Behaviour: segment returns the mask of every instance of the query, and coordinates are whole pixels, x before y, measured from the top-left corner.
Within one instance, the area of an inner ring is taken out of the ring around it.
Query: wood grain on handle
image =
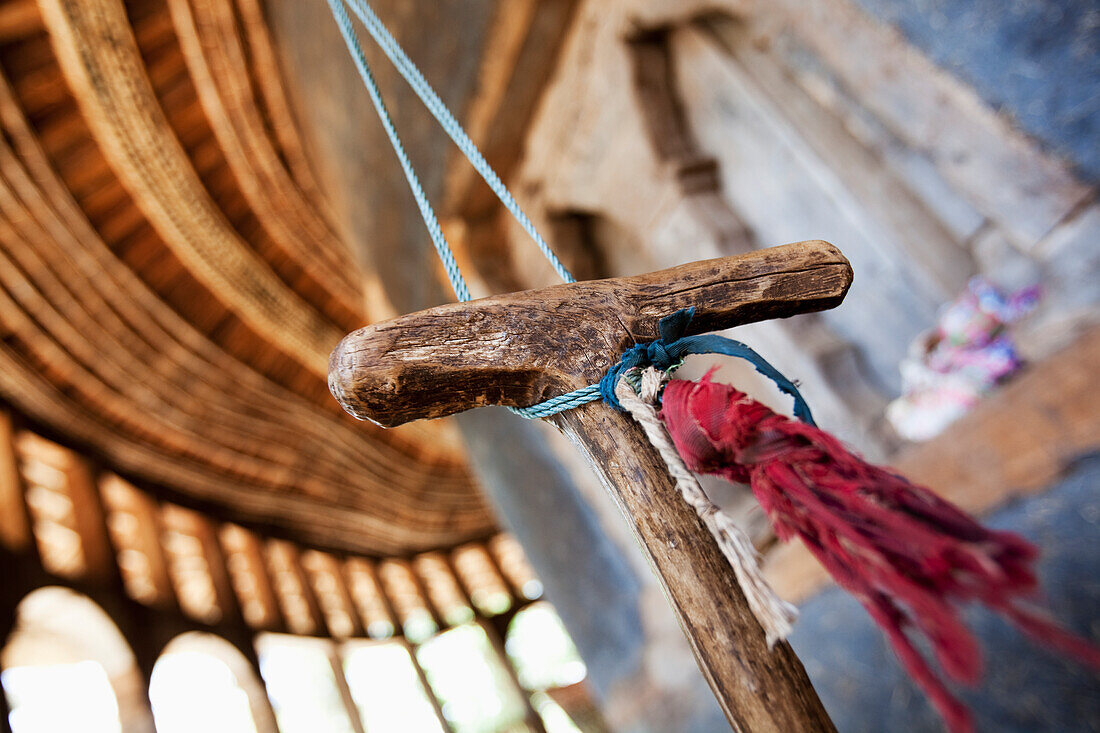
[[[710,332],[752,322],[831,308],[840,303],[852,281],[851,266],[833,245],[815,240],[780,246],[739,256],[696,262],[645,275],[568,284],[440,306],[363,328],[346,336],[330,356],[329,387],[336,399],[350,414],[390,428],[417,419],[441,417],[483,405],[527,406],[594,382],[632,343],[656,338],[659,319],[685,307],[696,307],[690,333]]]

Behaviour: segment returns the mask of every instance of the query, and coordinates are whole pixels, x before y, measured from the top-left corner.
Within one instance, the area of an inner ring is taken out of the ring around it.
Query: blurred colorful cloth
[[[853,594],[882,629],[900,661],[946,721],[951,733],[970,733],[973,729],[971,714],[949,688],[919,648],[925,643],[947,677],[966,684],[978,681],[982,668],[980,646],[959,612],[966,603],[978,602],[996,611],[1049,648],[1100,669],[1100,647],[1059,627],[1045,611],[1035,605],[1037,581],[1034,569],[1038,549],[1016,534],[989,529],[924,486],[914,484],[891,470],[868,463],[829,434],[812,425],[779,414],[731,386],[711,382],[709,374],[698,382],[670,380],[664,390],[660,418],[688,469],[749,485],[782,542],[798,537],[841,587]]]
[[[1020,368],[1022,363],[1007,327],[1029,313],[1037,303],[1041,292],[1036,285],[1007,294],[986,278],[979,276],[970,280],[966,291],[942,309],[936,329],[920,335],[911,345],[909,356],[900,365],[904,393],[887,407],[887,418],[901,437],[914,441],[927,440],[939,434],[950,424],[970,410],[998,384]]]

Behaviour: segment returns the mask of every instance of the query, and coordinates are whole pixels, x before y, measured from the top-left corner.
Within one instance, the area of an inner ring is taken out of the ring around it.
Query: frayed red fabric
[[[926,637],[942,670],[957,682],[974,683],[982,673],[980,650],[974,637],[961,621],[956,604],[976,600],[1000,612],[1037,639],[1100,669],[1100,648],[1061,629],[1053,620],[1025,604],[1038,585],[1032,568],[1038,549],[1016,534],[990,530],[931,491],[857,457],[832,436],[811,425],[779,415],[731,386],[710,382],[709,375],[699,382],[671,380],[664,390],[660,415],[683,458],[692,471],[719,475],[749,485],[783,541],[798,537],[841,586],[856,597],[884,632],[904,667],[924,690],[953,732],[972,731],[971,713],[948,690],[906,634],[911,629]]]

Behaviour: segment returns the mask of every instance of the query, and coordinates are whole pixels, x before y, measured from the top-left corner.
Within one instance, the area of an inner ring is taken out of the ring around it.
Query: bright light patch
[[[265,634],[258,639],[257,646],[261,672],[273,707],[281,733],[352,733],[353,729],[336,684],[329,648],[322,646],[323,642],[273,634]]]
[[[345,648],[345,673],[349,688],[359,711],[364,728],[371,733],[406,733],[410,731],[421,733],[442,733],[442,728],[421,683],[409,653],[405,647],[397,643],[349,643]]]
[[[157,733],[255,733],[248,697],[227,665],[211,655],[195,651],[166,652],[157,662],[151,676],[149,692]]]
[[[586,668],[558,615],[547,602],[538,602],[518,612],[509,627],[505,648],[514,665],[521,684],[528,690],[543,690],[567,686],[581,681],[586,675]]]
[[[491,733],[520,729],[525,713],[522,701],[506,670],[494,652],[485,632],[478,626],[472,624],[452,629],[437,636],[420,646],[417,656],[451,726],[456,733]]]
[[[10,707],[9,720],[12,733],[55,733],[59,731],[81,731],[85,733],[121,733],[118,704],[107,674],[102,665],[93,660],[67,664],[11,667],[0,673],[0,679]]]

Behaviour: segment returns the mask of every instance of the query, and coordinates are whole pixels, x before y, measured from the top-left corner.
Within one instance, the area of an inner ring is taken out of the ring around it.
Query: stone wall
[[[1022,132],[979,93],[889,26],[847,0],[720,0],[689,2],[603,0],[582,3],[528,135],[525,155],[512,183],[524,205],[570,266],[587,277],[626,275],[799,239],[822,238],[836,243],[852,260],[857,279],[845,304],[834,312],[735,329],[735,336],[754,345],[786,373],[800,380],[822,423],[873,457],[885,458],[901,444],[882,424],[883,405],[899,391],[897,366],[913,338],[932,325],[938,308],[962,289],[973,274],[984,274],[1008,286],[1039,280],[1046,292],[1042,307],[1021,332],[1028,355],[1039,360],[1073,339],[1096,315],[1100,296],[1097,236],[1100,224],[1094,189],[1074,175],[1074,167]],[[665,602],[616,510],[570,449],[547,430],[548,440],[607,534],[628,558],[643,586],[638,597],[642,653],[632,673],[602,683],[609,722],[620,731],[719,730],[724,727]],[[528,287],[552,284],[555,277],[519,228],[502,217],[492,222],[464,222],[470,250],[480,256],[495,252],[510,261],[516,285]],[[714,486],[716,499],[757,522],[742,491]],[[487,233],[507,232],[504,248]],[[1006,62],[1027,62],[1006,50]]]

